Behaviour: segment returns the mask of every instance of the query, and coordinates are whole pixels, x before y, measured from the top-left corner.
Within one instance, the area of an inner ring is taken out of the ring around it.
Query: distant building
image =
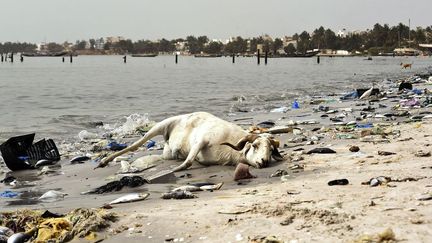
[[[343,29],[338,31],[336,35],[339,37],[343,38],[347,37],[349,33],[348,33],[346,29],[345,28]]]
[[[48,44],[44,42],[37,44],[37,50],[40,51],[46,51],[48,50],[47,46],[48,48]]]
[[[89,41],[85,41],[85,49],[91,49],[91,45]]]
[[[257,53],[259,50],[260,53],[264,53],[264,49],[263,46],[264,48],[263,44],[257,44]]]
[[[96,39],[95,42],[95,49],[99,50],[103,50],[104,48],[105,43],[104,38],[98,38],[100,39]]]
[[[297,41],[292,38],[292,37],[285,36],[281,38],[283,43],[283,47],[285,47],[289,45],[289,44],[293,44],[294,47],[297,48]]]
[[[273,41],[273,39],[270,35],[266,34],[261,36],[264,41]]]
[[[188,54],[187,45],[186,47],[187,42],[185,41],[178,41],[175,43],[175,47],[176,51],[180,53],[181,54]]]
[[[113,43],[117,43],[121,41],[121,40],[125,40],[125,38],[121,36],[114,36],[110,37],[106,37],[106,42]]]

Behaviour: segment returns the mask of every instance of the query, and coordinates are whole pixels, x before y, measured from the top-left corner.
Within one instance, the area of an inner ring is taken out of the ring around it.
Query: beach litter
[[[41,197],[40,195],[39,200],[46,202],[52,202],[57,201],[62,199],[67,195],[69,194],[61,192],[59,191],[52,190],[45,192]]]
[[[321,154],[328,154],[335,153],[337,152],[329,148],[315,148],[311,150],[306,153],[307,154],[312,154],[316,153]]]
[[[417,157],[429,157],[431,156],[431,152],[429,151],[425,152],[427,151],[420,150],[418,151],[416,151],[414,155]]]
[[[107,227],[118,218],[115,213],[110,213],[102,209],[88,209],[78,208],[68,213],[63,217],[52,217],[44,218],[42,211],[34,210],[19,210],[11,212],[0,212],[0,223],[2,227],[0,229],[5,229],[8,233],[3,235],[9,237],[11,231],[16,233],[10,237],[8,242],[24,242],[23,239],[28,239],[34,242],[40,243],[45,242],[67,242],[72,240],[75,238],[83,238],[94,232],[98,232]]]
[[[372,187],[378,186],[379,185],[383,185],[387,184],[387,183],[392,181],[393,180],[389,177],[382,176],[378,176],[378,177],[371,178],[370,180],[360,183],[363,185],[370,185]]]
[[[85,163],[83,162],[92,159],[89,156],[85,155],[80,155],[82,156],[77,156],[72,158],[70,161],[70,163],[74,164],[77,163]]]
[[[337,180],[332,180],[328,182],[329,187],[330,186],[341,185],[348,185],[349,183],[350,182],[346,179],[335,179]]]
[[[352,242],[354,243],[361,243],[374,242],[378,243],[391,242],[396,242],[395,234],[391,228],[388,228],[386,229],[380,233],[373,235],[366,234],[359,237]]]
[[[9,169],[13,171],[31,169],[35,169],[35,163],[42,163],[41,160],[58,161],[60,160],[60,155],[56,145],[52,139],[42,139],[37,142],[33,143],[35,133],[31,133],[33,134],[29,134],[10,138],[5,142],[0,145],[0,149],[4,162]]]
[[[195,183],[178,187],[175,188],[171,190],[172,192],[181,191],[187,191],[191,192],[202,191],[209,191],[218,190],[222,187],[224,183],[222,182],[217,184],[204,182],[206,183]]]
[[[0,197],[5,198],[14,198],[18,196],[19,194],[19,192],[9,191],[11,190],[6,190],[0,193]]]
[[[82,192],[81,194],[101,194],[114,191],[118,191],[122,189],[124,187],[130,187],[132,188],[140,186],[146,183],[148,183],[148,181],[143,178],[139,176],[125,176],[118,180],[112,181],[104,185],[86,192]]]
[[[144,200],[151,194],[147,193],[130,193],[132,194],[128,194],[114,200],[109,203],[109,205],[124,203],[126,203],[140,201]]]
[[[166,193],[163,193],[161,197],[163,199],[192,199],[197,197],[197,196],[193,194],[189,191],[184,191],[185,190],[181,191],[174,191]]]

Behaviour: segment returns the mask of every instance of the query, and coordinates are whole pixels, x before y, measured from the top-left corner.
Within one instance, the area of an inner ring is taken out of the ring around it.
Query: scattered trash
[[[156,142],[152,140],[149,140],[147,143],[146,148],[149,149],[155,146],[156,144]]]
[[[432,200],[432,194],[430,193],[426,194],[424,194],[419,196],[419,197],[416,198],[417,200],[422,201]]]
[[[315,153],[324,154],[335,153],[337,152],[329,148],[315,148],[311,150],[306,153],[307,154],[311,154]]]
[[[16,233],[9,237],[7,241],[9,243],[23,243],[28,241],[32,236],[33,235],[25,233],[19,232],[21,233]]]
[[[8,184],[16,180],[17,179],[13,176],[6,176],[2,181],[1,179],[0,183],[3,183]]]
[[[125,144],[117,143],[116,141],[112,141],[108,143],[107,148],[110,150],[114,151],[118,151],[126,148],[127,146],[127,144]]]
[[[218,190],[222,187],[224,183],[222,182],[217,184],[209,183],[197,183],[189,185],[181,186],[173,189],[172,192],[179,191],[187,191],[191,192],[202,191],[209,191]]]
[[[391,228],[388,228],[382,232],[375,235],[370,235],[366,234],[359,237],[352,242],[356,243],[375,242],[379,243],[390,242],[395,242],[396,240],[395,235]]]
[[[63,199],[66,195],[68,195],[69,194],[65,193],[59,191],[51,190],[49,191],[48,191],[41,196],[40,195],[39,200],[49,202],[51,202]]]
[[[161,198],[164,199],[189,199],[196,198],[196,196],[190,192],[188,191],[171,191],[173,192],[163,193]]]
[[[51,211],[46,210],[41,216],[43,218],[57,218],[64,217],[64,215],[50,212]]]
[[[131,193],[114,200],[109,203],[109,205],[117,204],[122,203],[126,203],[139,201],[144,200],[150,195],[147,193],[141,194],[143,193]]]
[[[236,168],[234,174],[234,181],[236,181],[244,179],[250,179],[255,178],[249,171],[249,165],[243,164],[244,163],[239,163]]]
[[[329,181],[328,184],[329,186],[340,185],[348,185],[349,183],[350,182],[346,179],[337,179],[335,180]]]
[[[225,209],[219,210],[218,213],[221,214],[233,214],[237,215],[238,214],[242,214],[252,211],[252,209],[250,208],[244,208],[234,207],[236,208]]]
[[[78,138],[82,141],[86,140],[97,139],[99,137],[96,133],[88,132],[87,130],[83,130],[78,133]]]
[[[14,232],[10,229],[8,227],[0,226],[0,236],[5,236],[9,237],[9,236],[13,235]]]
[[[255,236],[248,241],[251,243],[283,243],[286,241],[281,240],[274,236]]]
[[[49,165],[53,165],[51,164],[55,163],[55,161],[44,159],[37,161],[35,165],[36,168],[43,166]]]
[[[33,144],[35,133],[29,134],[10,138],[7,141],[0,145],[0,150],[5,163],[8,168],[13,171],[30,169],[34,169],[37,162],[41,160],[60,161],[60,155],[56,146],[52,139],[43,139]]]
[[[75,156],[77,157],[73,157],[70,161],[70,163],[74,164],[75,163],[85,163],[83,162],[91,159],[91,158],[87,156]]]
[[[420,150],[416,152],[415,155],[417,157],[429,157],[431,156],[431,152],[429,151],[427,152]]]
[[[281,181],[284,182],[288,182],[291,178],[289,174],[288,175],[284,175],[280,177]]]
[[[271,128],[275,126],[275,123],[271,121],[263,121],[265,122],[261,122],[256,125],[257,127],[264,128]]]
[[[288,172],[287,171],[282,169],[278,169],[278,170],[269,176],[272,177],[280,177],[284,175],[288,175]]]
[[[394,155],[397,153],[385,151],[378,151],[378,153],[377,151],[378,155],[385,156]]]
[[[95,189],[93,189],[89,191],[81,193],[82,194],[101,194],[114,191],[118,191],[122,189],[122,188],[126,186],[129,187],[137,187],[142,185],[146,183],[148,183],[148,181],[139,176],[124,176],[119,180],[113,181],[106,184]]]
[[[292,109],[299,109],[300,108],[299,104],[297,100],[294,100],[293,104],[292,105]]]
[[[175,176],[173,171],[171,170],[162,170],[164,171],[160,171],[154,175],[151,176],[146,178],[146,181],[149,183],[166,183],[171,181],[175,181],[177,179]]]
[[[370,185],[371,187],[375,187],[375,186],[387,184],[387,183],[392,181],[393,180],[389,177],[381,176],[373,178],[372,178],[368,181],[360,183],[363,185]]]
[[[0,193],[0,197],[5,198],[14,198],[18,196],[19,194],[18,192],[14,192],[9,190],[5,190],[7,191],[4,191]]]
[[[276,108],[269,111],[272,113],[285,113],[290,110],[289,109],[289,108],[284,106],[285,107]]]

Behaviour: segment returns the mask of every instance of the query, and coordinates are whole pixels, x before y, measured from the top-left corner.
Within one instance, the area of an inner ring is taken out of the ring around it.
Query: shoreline
[[[429,146],[432,142],[432,120],[417,121],[406,123],[413,116],[428,112],[431,108],[405,109],[412,113],[407,117],[396,117],[389,119],[376,115],[399,111],[391,109],[403,97],[391,92],[386,98],[371,102],[355,100],[338,102],[328,102],[321,98],[320,103],[304,102],[299,110],[291,110],[286,113],[250,112],[227,118],[247,128],[262,121],[273,120],[280,126],[292,124],[291,120],[299,122],[295,133],[276,135],[282,145],[280,149],[287,160],[263,169],[251,169],[251,173],[258,178],[243,181],[241,186],[232,180],[234,167],[226,166],[203,167],[196,164],[189,170],[175,173],[177,179],[168,183],[150,184],[137,188],[99,195],[83,195],[79,193],[97,187],[113,179],[112,175],[119,169],[119,165],[112,162],[108,168],[93,170],[94,162],[72,165],[67,162],[73,154],[61,160],[63,174],[45,175],[32,182],[33,193],[28,197],[35,199],[47,190],[60,189],[68,194],[63,200],[47,203],[25,204],[29,199],[22,200],[23,206],[16,202],[11,206],[6,206],[4,202],[18,201],[14,199],[2,200],[2,212],[20,208],[43,209],[64,213],[79,207],[96,208],[129,192],[147,192],[151,195],[144,201],[119,205],[109,210],[119,215],[119,219],[100,235],[107,242],[117,242],[124,239],[130,242],[163,242],[167,240],[191,242],[247,242],[253,238],[274,236],[281,241],[290,242],[351,242],[366,234],[374,235],[382,232],[387,228],[391,228],[397,240],[424,242],[432,240],[432,218],[431,201],[419,201],[419,197],[425,193],[431,193],[430,158],[415,157],[417,150],[429,151]],[[199,198],[180,200],[161,200],[160,195],[176,186],[203,181],[216,183],[225,182],[219,191],[195,193]],[[377,135],[369,134],[362,137],[362,133],[373,129],[355,128],[351,130],[343,130],[336,120],[331,122],[328,118],[338,118],[344,121],[355,121],[362,111],[367,116],[357,124],[373,123],[382,132]],[[360,183],[379,176],[387,176],[397,180],[378,187],[371,187]],[[308,155],[301,151],[308,151],[315,147],[330,147],[338,153],[329,155]],[[142,174],[149,175],[179,164],[174,161],[165,161]],[[279,178],[268,178],[278,169],[288,170],[288,175],[284,182]],[[348,178],[349,184],[345,186],[327,186],[329,180]],[[134,158],[151,154],[160,154],[161,150],[149,151],[141,149],[136,153],[132,153]],[[17,178],[25,178],[38,171],[15,173]],[[313,111],[321,105],[338,112]],[[382,83],[384,91],[394,89],[394,83]],[[386,156],[378,155],[376,151],[389,151],[397,154]],[[361,148],[357,153],[348,151],[353,144]],[[141,136],[135,135],[124,139],[130,142],[137,140]],[[423,84],[413,84],[416,89],[429,88]],[[306,120],[314,120],[320,123],[301,123]],[[0,190],[12,189],[2,184]],[[350,139],[347,134],[355,135],[357,139]],[[182,178],[186,173],[191,174],[191,178]],[[384,136],[390,143],[381,143]],[[365,137],[374,142],[360,141]],[[26,190],[27,186],[16,190]],[[292,151],[297,148],[305,150]]]

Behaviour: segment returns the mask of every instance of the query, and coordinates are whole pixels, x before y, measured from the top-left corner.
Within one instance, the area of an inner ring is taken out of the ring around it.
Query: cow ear
[[[283,161],[284,159],[283,157],[279,152],[277,148],[273,148],[272,153],[272,157],[277,161]]]
[[[280,143],[279,141],[272,138],[271,137],[270,142],[271,144],[273,149],[272,150],[272,157],[277,161],[283,161],[284,159],[283,157],[279,152],[277,148],[279,147]]]

